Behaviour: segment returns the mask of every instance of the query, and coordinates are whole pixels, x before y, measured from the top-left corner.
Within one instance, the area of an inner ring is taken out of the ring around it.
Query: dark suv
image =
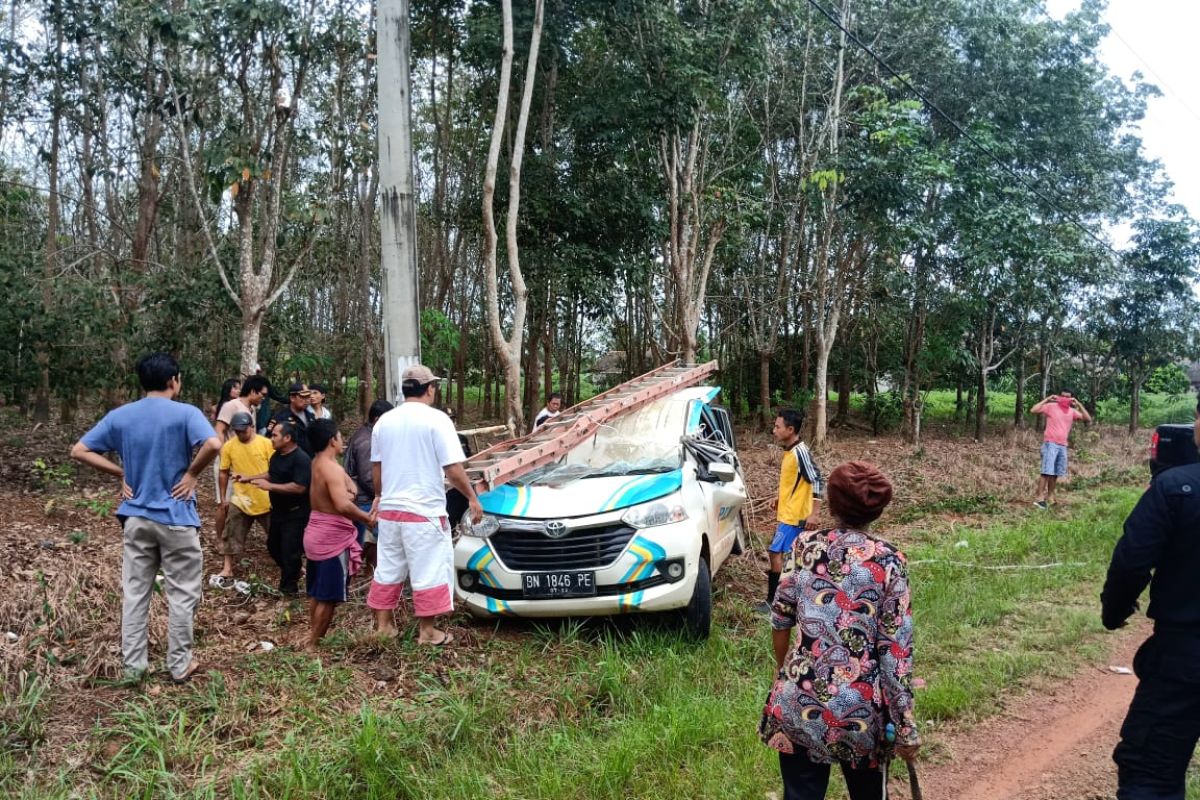
[[[1197,463],[1200,458],[1194,438],[1194,425],[1172,423],[1158,426],[1152,435],[1150,447],[1150,469],[1152,478],[1164,470],[1176,466]]]

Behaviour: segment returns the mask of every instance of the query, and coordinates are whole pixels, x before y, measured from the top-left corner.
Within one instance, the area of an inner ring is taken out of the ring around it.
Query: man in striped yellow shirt
[[[761,613],[769,614],[785,559],[785,554],[789,553],[798,535],[805,529],[812,530],[817,528],[816,516],[823,493],[823,482],[821,474],[800,434],[804,419],[804,412],[792,409],[781,409],[777,414],[772,432],[775,441],[785,451],[780,471],[779,492],[777,500],[777,526],[775,535],[768,549],[769,563],[767,597],[765,602],[756,607]]]

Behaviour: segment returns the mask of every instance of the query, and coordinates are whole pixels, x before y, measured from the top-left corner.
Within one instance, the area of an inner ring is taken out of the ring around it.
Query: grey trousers
[[[148,669],[148,615],[156,576],[161,566],[164,577],[164,592],[169,611],[167,665],[172,678],[184,677],[192,660],[193,622],[196,609],[201,599],[203,567],[199,528],[184,526],[170,526],[141,517],[129,517],[124,522],[122,584],[123,592],[122,631],[122,656],[125,675],[137,675]]]

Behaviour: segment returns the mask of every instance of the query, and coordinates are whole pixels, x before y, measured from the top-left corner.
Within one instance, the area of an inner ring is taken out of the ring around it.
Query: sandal
[[[187,683],[197,676],[197,672],[204,676],[208,672],[201,672],[201,666],[199,662],[193,660],[186,671],[184,675],[178,678],[171,676],[172,683],[179,685]]]
[[[452,643],[454,640],[454,636],[447,632],[443,632],[443,637],[440,641],[432,642],[418,642],[423,646],[436,648],[440,648]]]
[[[227,576],[219,574],[212,574],[208,581],[208,585],[212,587],[224,590],[234,586],[234,578],[231,576]]]

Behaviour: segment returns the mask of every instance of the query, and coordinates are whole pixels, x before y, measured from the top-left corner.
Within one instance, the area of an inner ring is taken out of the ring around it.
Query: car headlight
[[[682,505],[677,503],[659,502],[654,502],[631,507],[622,517],[622,522],[634,528],[646,528],[678,522],[688,519],[688,515]]]
[[[460,526],[460,531],[463,535],[480,538],[486,538],[498,532],[499,530],[499,522],[496,517],[490,515],[484,514],[479,523],[472,524],[469,516],[464,516]]]

